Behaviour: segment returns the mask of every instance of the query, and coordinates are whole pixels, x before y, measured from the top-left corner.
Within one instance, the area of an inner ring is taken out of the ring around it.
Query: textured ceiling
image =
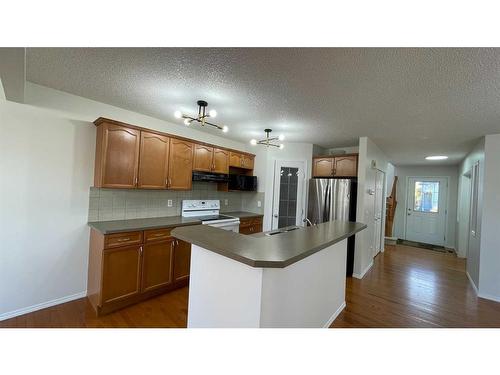
[[[245,142],[254,137],[264,136],[263,129],[267,127],[284,134],[289,142],[311,142],[324,147],[355,146],[360,136],[369,136],[397,165],[412,164],[426,164],[424,156],[434,154],[450,155],[449,164],[458,163],[481,135],[500,132],[500,49],[365,49],[299,48],[281,49],[159,48],[91,49],[71,48],[28,48],[27,53],[27,80],[36,83],[183,125],[172,116],[176,109],[195,114],[197,99],[205,99],[218,113],[217,121],[230,127],[227,137]]]

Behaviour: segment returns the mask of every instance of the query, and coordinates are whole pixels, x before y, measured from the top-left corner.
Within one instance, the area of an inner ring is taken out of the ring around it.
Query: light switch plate
[[[229,205],[228,204],[228,199],[225,199],[224,202],[225,206]]]
[[[257,207],[261,207],[261,201],[259,201],[261,200],[257,201]]]
[[[167,201],[167,205],[168,207],[172,207],[173,203],[171,199],[168,199]]]

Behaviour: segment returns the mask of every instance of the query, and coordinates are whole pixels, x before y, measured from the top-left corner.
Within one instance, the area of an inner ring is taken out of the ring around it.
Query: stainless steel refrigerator
[[[356,221],[356,209],[357,183],[356,179],[320,179],[314,178],[309,181],[308,213],[307,218],[314,224],[335,220]],[[348,237],[347,265],[346,274],[352,277],[353,269],[355,240],[354,236]]]

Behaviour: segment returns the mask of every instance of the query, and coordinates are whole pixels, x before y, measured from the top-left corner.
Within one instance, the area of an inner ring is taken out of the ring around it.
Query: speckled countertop
[[[253,267],[272,268],[284,268],[350,236],[366,228],[365,224],[355,222],[339,221],[331,221],[311,227],[302,227],[296,230],[271,236],[262,235],[258,236],[249,236],[204,225],[175,228],[171,233],[173,236]]]
[[[170,217],[146,218],[140,219],[118,220],[113,221],[91,222],[88,223],[89,226],[97,230],[103,234],[108,234],[132,231],[137,231],[151,229],[175,227],[201,224],[201,220],[179,216],[172,216]]]

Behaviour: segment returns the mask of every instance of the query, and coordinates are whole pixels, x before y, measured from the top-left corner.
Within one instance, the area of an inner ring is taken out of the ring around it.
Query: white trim
[[[475,284],[473,280],[468,272],[469,271],[466,271],[466,275],[474,290],[477,296],[478,294],[479,296],[479,292],[478,289]]]
[[[478,293],[478,297],[490,300],[497,302],[500,302],[500,297],[482,293]]]
[[[30,306],[23,308],[0,314],[0,321],[8,319],[22,315],[39,310],[50,307],[60,304],[68,302],[81,298],[86,297],[88,291],[83,291],[78,293],[71,295],[59,298],[49,301]]]
[[[323,328],[329,328],[330,326],[342,311],[346,306],[346,302],[344,301],[340,306],[333,314],[323,326]]]
[[[354,272],[352,276],[358,279],[362,279],[365,275],[370,269],[373,265],[373,259],[370,263],[361,274],[355,273]]]

